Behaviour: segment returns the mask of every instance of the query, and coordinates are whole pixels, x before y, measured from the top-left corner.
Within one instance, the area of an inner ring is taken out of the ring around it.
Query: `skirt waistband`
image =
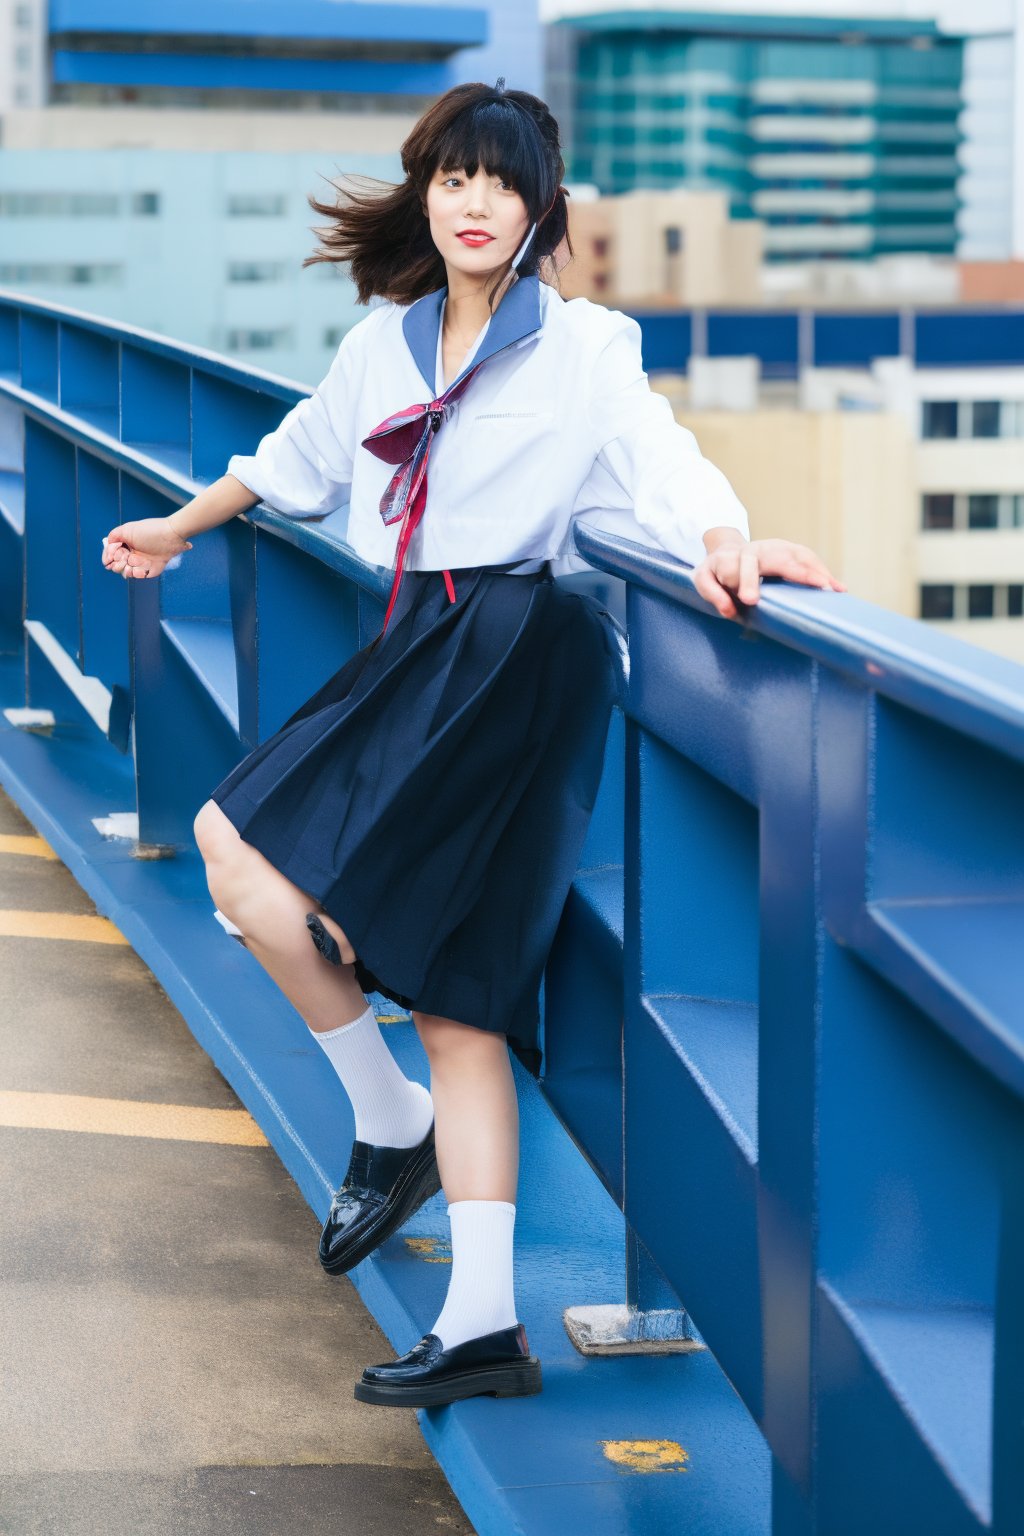
[[[534,559],[509,562],[501,564],[488,564],[466,567],[448,567],[453,579],[460,574],[464,575],[488,571],[509,574],[532,574],[543,571],[551,566],[550,558],[536,558]],[[444,573],[440,570],[407,569],[404,574],[409,577],[439,577]]]

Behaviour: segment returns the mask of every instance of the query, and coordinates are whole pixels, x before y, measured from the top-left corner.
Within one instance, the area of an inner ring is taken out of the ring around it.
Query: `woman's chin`
[[[460,248],[458,252],[453,252],[445,259],[448,268],[465,277],[486,278],[495,276],[504,264],[504,260],[495,260],[492,253],[488,251]]]

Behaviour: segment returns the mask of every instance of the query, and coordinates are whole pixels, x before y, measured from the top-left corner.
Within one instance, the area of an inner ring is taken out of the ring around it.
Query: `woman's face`
[[[514,257],[529,228],[528,210],[520,195],[498,175],[489,175],[483,165],[478,165],[475,176],[468,178],[464,170],[436,171],[427,189],[426,201],[431,235],[449,270],[471,277],[484,277]],[[465,231],[483,232],[480,238],[462,237]]]

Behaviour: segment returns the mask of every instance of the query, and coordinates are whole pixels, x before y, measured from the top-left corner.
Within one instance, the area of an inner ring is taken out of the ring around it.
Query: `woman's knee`
[[[244,886],[243,870],[246,848],[235,827],[214,802],[208,800],[200,809],[193,823],[194,835],[206,868],[207,885],[218,909],[230,918],[235,895]]]
[[[502,1034],[482,1029],[443,1017],[412,1010],[412,1017],[420,1039],[432,1064],[436,1067],[451,1062],[462,1064],[506,1053],[506,1037]]]
[[[196,842],[205,861],[221,860],[229,857],[236,850],[242,841],[236,828],[215,801],[208,799],[201,807],[193,821],[193,830]]]

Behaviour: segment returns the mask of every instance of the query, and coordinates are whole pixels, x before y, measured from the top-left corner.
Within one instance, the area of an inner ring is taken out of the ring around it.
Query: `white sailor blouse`
[[[295,516],[323,515],[350,503],[345,539],[367,563],[395,568],[401,530],[392,502],[402,470],[418,472],[419,460],[377,456],[390,418],[415,416],[425,422],[420,451],[429,444],[429,473],[420,518],[404,549],[404,569],[434,570],[550,559],[554,576],[590,568],[573,548],[572,529],[578,519],[697,564],[706,555],[701,536],[709,527],[730,526],[750,538],[746,511],[723,473],[701,454],[694,435],[676,421],[667,398],[651,390],[641,359],[641,330],[633,318],[582,298],[567,300],[535,276],[525,276],[506,292],[447,389],[442,376],[441,331],[447,289],[438,290],[408,305],[380,302],[344,336],[326,377],[312,394],[297,403],[249,455],[232,455],[226,469],[271,508]]]

